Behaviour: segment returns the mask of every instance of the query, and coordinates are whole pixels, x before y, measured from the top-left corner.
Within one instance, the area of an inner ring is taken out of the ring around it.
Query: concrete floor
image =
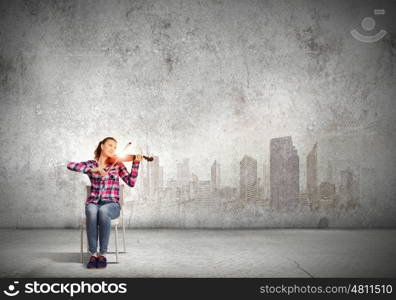
[[[119,255],[119,264],[110,263],[116,259],[114,254],[108,253],[109,264],[106,269],[85,269],[85,263],[89,255],[86,255],[84,264],[80,264],[80,235],[78,230],[60,230],[54,229],[44,230],[0,229],[2,267],[0,271],[0,277],[312,277],[396,277],[396,230],[332,230],[298,229],[206,230],[149,229],[127,230],[126,235],[127,253]],[[109,251],[114,251],[114,229],[110,235]]]

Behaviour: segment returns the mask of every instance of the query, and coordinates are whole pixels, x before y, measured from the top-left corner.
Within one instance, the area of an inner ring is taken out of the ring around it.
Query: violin
[[[135,161],[136,155],[129,154],[127,155],[119,156],[117,155],[110,157],[107,158],[107,162],[113,164],[109,167],[109,171],[117,162],[126,162]],[[143,158],[147,160],[148,161],[152,161],[155,159],[151,156],[147,156],[143,155]]]
[[[112,164],[110,168],[110,169],[118,162],[126,162],[135,161],[136,157],[136,155],[132,154],[127,154],[122,156],[118,155],[112,156],[113,157],[108,157],[107,162]],[[147,156],[143,155],[144,156],[142,157],[148,161],[152,161],[155,159],[151,156]],[[129,142],[128,143],[124,149],[123,152],[126,150],[128,146],[132,144],[133,143]]]
[[[127,162],[134,161],[136,157],[136,155],[132,154],[126,154],[128,155],[118,156],[116,155],[112,157],[108,157],[108,163],[123,162]],[[147,156],[143,155],[143,158],[147,160],[148,161],[152,161],[155,159],[151,156]]]

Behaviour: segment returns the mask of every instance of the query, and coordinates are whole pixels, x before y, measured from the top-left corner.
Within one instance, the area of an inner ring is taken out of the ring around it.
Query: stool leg
[[[123,235],[123,243],[124,253],[126,253],[126,249],[125,236],[125,226],[123,222],[123,219],[122,221]]]
[[[115,225],[115,239],[116,255],[116,261],[118,264],[118,225]]]
[[[81,246],[80,253],[80,260],[82,264],[83,262],[83,239],[84,241],[83,236],[83,226],[84,225],[80,224],[81,234],[80,233],[81,237],[80,235],[81,239],[80,246]]]

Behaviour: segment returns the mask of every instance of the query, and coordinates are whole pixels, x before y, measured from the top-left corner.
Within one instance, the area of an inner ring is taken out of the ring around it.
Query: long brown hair
[[[98,160],[101,154],[102,148],[101,150],[101,146],[103,143],[104,145],[106,141],[110,139],[116,142],[117,143],[116,139],[112,137],[107,137],[105,138],[101,141],[99,143],[95,151],[94,150],[94,154],[95,160]]]

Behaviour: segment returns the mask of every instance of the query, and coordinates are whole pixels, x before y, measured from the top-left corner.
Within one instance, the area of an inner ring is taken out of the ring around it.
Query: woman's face
[[[117,145],[117,143],[113,140],[110,139],[105,142],[105,143],[101,145],[102,153],[103,154],[109,157],[112,156],[114,156],[116,151]]]

